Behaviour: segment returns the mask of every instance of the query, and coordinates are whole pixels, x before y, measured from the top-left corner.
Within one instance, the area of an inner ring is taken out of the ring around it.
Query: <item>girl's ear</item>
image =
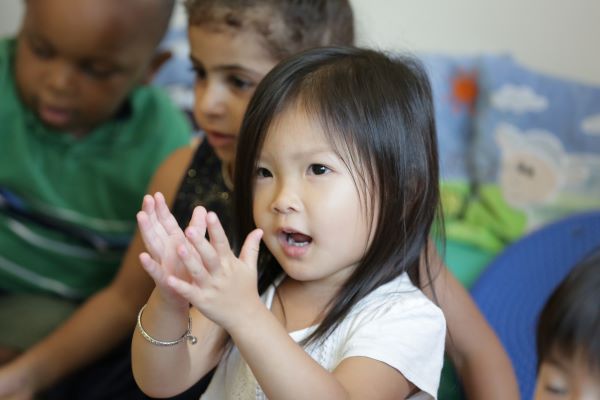
[[[150,84],[155,77],[162,66],[172,57],[172,53],[167,50],[157,50],[153,56],[145,74],[142,78],[141,84]]]

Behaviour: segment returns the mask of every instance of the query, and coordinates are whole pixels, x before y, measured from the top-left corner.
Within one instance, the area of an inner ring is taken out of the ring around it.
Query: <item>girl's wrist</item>
[[[231,323],[227,324],[223,327],[233,338],[239,333],[247,332],[248,329],[253,329],[266,314],[271,314],[270,310],[259,300],[261,299],[257,297],[256,301],[250,303],[246,303],[246,306],[240,309],[240,313],[231,318]]]
[[[170,310],[175,313],[188,313],[190,304],[189,304],[188,300],[175,293],[163,293],[163,290],[155,289],[148,300],[147,304],[152,303],[152,307],[157,307],[164,308]]]
[[[156,290],[151,295],[146,304],[142,306],[152,310],[151,313],[161,316],[168,316],[172,318],[179,315],[182,320],[188,320],[190,306],[188,301],[184,299],[181,300],[177,299],[177,300],[166,297]],[[149,310],[145,312],[148,313]]]
[[[141,307],[137,317],[136,329],[143,338],[150,343],[157,342],[167,343],[176,341],[183,337],[191,336],[191,325],[189,305],[181,306],[168,301],[164,301],[155,291],[148,300],[146,304]]]
[[[191,334],[191,327],[192,321],[190,316],[188,314],[188,325],[186,330],[181,336],[176,339],[172,340],[163,340],[155,338],[148,333],[144,328],[141,321],[143,312],[147,305],[144,305],[140,310],[137,317],[137,322],[136,327],[140,333],[146,340],[152,344],[159,346],[171,346],[176,345],[183,342],[187,340],[193,345],[197,343],[197,338]]]

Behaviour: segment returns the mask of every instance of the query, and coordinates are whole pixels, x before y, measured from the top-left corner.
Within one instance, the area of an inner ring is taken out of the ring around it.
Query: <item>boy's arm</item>
[[[0,396],[11,391],[10,387],[23,393],[36,393],[49,387],[76,370],[94,361],[111,350],[129,336],[134,328],[137,313],[151,293],[154,283],[139,264],[138,256],[145,248],[137,231],[125,255],[118,272],[111,284],[88,299],[66,322],[47,337],[0,370]],[[170,203],[173,199],[186,168],[195,150],[191,147],[185,147],[174,152],[160,167],[148,189],[152,192],[161,191]]]
[[[427,277],[424,267],[425,263],[421,263],[421,279],[424,285],[423,290],[428,297],[433,300],[437,299],[446,319],[449,334],[446,339],[446,352],[450,357],[463,385],[467,398],[472,400],[483,399],[487,400],[502,399],[519,399],[518,385],[511,361],[493,330],[479,310],[470,295],[446,267],[438,254],[434,244],[430,243],[428,251],[436,299],[432,295],[431,286],[427,285]]]
[[[100,291],[80,306],[67,321],[39,343],[26,351],[4,369],[0,370],[0,394],[4,385],[5,373],[9,373],[12,379],[17,379],[22,383],[21,390],[36,393],[51,386],[72,372],[99,358],[122,342],[133,329],[137,312],[147,299],[154,284],[138,264],[137,258],[133,253],[144,249],[137,234],[130,246],[119,273],[110,285]]]

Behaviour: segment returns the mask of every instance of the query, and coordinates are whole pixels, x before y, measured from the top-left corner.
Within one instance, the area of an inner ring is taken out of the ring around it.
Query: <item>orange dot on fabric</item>
[[[476,73],[460,71],[452,78],[452,97],[455,102],[472,107],[474,106],[478,93],[477,78]]]

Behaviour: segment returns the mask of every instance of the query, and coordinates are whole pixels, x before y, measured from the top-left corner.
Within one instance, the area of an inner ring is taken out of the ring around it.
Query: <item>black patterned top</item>
[[[202,204],[208,211],[214,211],[218,216],[227,234],[231,239],[231,206],[231,191],[225,183],[222,173],[222,163],[206,140],[203,140],[194,155],[176,195],[172,211],[180,226],[184,229],[188,224],[195,207]]]

